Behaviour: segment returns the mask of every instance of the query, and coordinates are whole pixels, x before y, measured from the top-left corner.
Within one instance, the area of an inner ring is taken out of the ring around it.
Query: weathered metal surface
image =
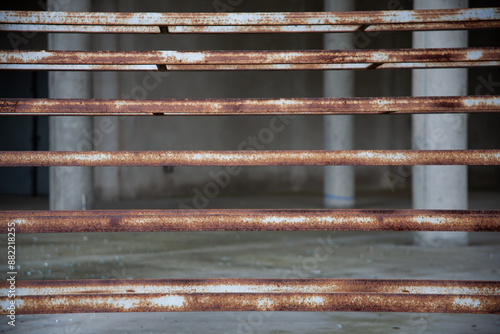
[[[0,233],[7,233],[9,224],[15,223],[16,233],[56,233],[79,232],[144,232],[177,231],[390,231],[477,231],[500,232],[500,210],[494,210],[339,210],[250,210],[227,209],[223,210],[119,210],[105,211],[95,210],[61,211],[0,211]]]
[[[358,25],[296,25],[240,26],[235,25],[231,26],[191,26],[187,25],[183,26],[168,26],[168,33],[264,33],[330,33],[353,32],[360,30],[371,32],[396,31],[423,31],[452,30],[491,29],[500,27],[500,21],[472,21],[470,22],[449,22],[427,23],[412,23],[390,24]]]
[[[259,151],[244,150],[240,151],[80,151],[76,152],[38,151],[0,151],[0,167],[43,166],[280,166],[317,166],[340,165],[480,165],[500,165],[500,150],[350,150],[328,151],[324,150]]]
[[[500,281],[420,280],[360,279],[336,279],[326,278],[304,279],[259,279],[237,278],[221,279],[110,279],[65,280],[19,281],[16,287],[17,296],[57,295],[103,294],[123,294],[132,293],[136,294],[165,293],[273,293],[277,294],[286,293],[298,294],[303,293],[354,293],[407,294],[478,295],[500,295]],[[8,282],[0,281],[0,297],[6,297],[6,290],[2,288],[8,285]]]
[[[305,115],[340,114],[400,114],[423,113],[473,113],[500,112],[500,96],[488,96],[423,97],[388,97],[366,98],[288,98],[266,99],[186,99],[134,100],[102,99],[12,99],[0,98],[0,115],[150,115],[260,115],[301,114]]]
[[[229,51],[43,51],[0,50],[0,63],[5,64],[77,64],[114,65],[224,65],[297,64],[328,64],[375,63],[379,64],[394,63],[411,63],[486,61],[500,61],[500,47],[471,48],[442,48],[420,49],[391,49],[369,50],[321,50],[249,51],[245,50]]]
[[[70,65],[62,64],[48,64],[50,65],[42,64],[0,64],[0,70],[16,70],[39,71],[154,71],[163,70],[154,65],[90,65],[68,64]]]
[[[0,64],[0,70],[16,70],[39,71],[223,71],[262,70],[266,71],[273,70],[347,70],[370,69],[414,69],[447,68],[482,67],[500,67],[500,61],[470,61],[468,62],[433,62],[411,63],[388,63],[384,64],[374,63],[330,64],[256,64],[234,65],[130,65],[94,65],[38,64]]]
[[[280,25],[364,25],[387,24],[414,23],[476,22],[481,21],[492,21],[500,19],[500,7],[490,8],[452,9],[424,10],[364,11],[344,12],[303,12],[249,13],[169,13],[89,12],[25,11],[1,11],[0,16],[0,23],[21,24],[50,24],[73,25],[133,25],[156,26],[227,26],[248,25],[252,26],[265,25],[275,26]]]
[[[162,32],[159,26],[148,26],[106,25],[61,25],[57,24],[53,25],[41,24],[0,24],[0,31],[36,32],[57,33],[145,33],[149,34],[154,33],[160,33]]]
[[[428,312],[451,313],[500,313],[500,283],[480,281],[432,281],[396,280],[275,279],[204,279],[200,280],[96,280],[74,281],[16,281],[16,314],[23,314],[106,312],[184,311],[362,311],[385,312]],[[4,293],[0,298],[0,314],[7,314],[8,300]],[[7,282],[1,282],[0,287],[7,287]]]
[[[0,70],[6,70],[150,70],[281,70],[375,69],[394,68],[426,68],[496,66],[500,66],[500,48],[496,47],[481,48],[412,49],[362,50],[318,50],[296,51],[30,51],[8,50],[0,51]]]
[[[85,25],[37,24],[0,24],[0,31],[15,31],[36,32],[59,33],[143,33],[150,34],[161,33],[184,34],[194,33],[201,34],[255,33],[332,33],[355,32],[359,30],[370,32],[397,31],[420,31],[489,29],[500,28],[500,21],[469,21],[467,22],[449,22],[415,23],[360,25],[255,25],[222,25],[218,26],[206,25],[151,26],[137,25]]]

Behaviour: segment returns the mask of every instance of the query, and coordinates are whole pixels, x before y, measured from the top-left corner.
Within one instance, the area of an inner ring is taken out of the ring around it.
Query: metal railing
[[[151,71],[230,70],[317,70],[380,69],[482,67],[500,66],[500,47],[483,48],[410,49],[388,50],[319,50],[295,51],[138,51],[0,51],[0,70],[65,70],[86,71],[90,70],[143,71]]]
[[[479,29],[500,27],[498,19],[500,12],[499,8],[477,8],[471,9],[409,10],[388,11],[326,12],[250,13],[119,13],[6,11],[0,16],[0,30],[21,31],[102,33],[296,33],[379,31],[453,30],[462,29]]]
[[[243,311],[353,311],[400,312],[475,313],[499,313],[498,282],[445,281],[415,280],[359,280],[337,279],[184,279],[182,280],[94,280],[19,282],[17,289],[21,291],[19,312],[32,314],[49,313],[116,312]]]
[[[239,279],[124,280],[17,281],[18,314],[88,312],[201,311],[355,311],[500,313],[500,282],[472,281],[292,279]],[[500,231],[500,212],[496,210],[178,210],[0,211],[0,233],[7,233],[7,225],[15,223],[17,233],[188,231],[387,231]],[[386,31],[477,29],[500,27],[500,8],[467,9],[325,13],[93,13],[0,11],[0,31],[81,32],[98,33],[264,33]],[[56,51],[0,51],[0,70],[293,70],[476,67],[500,65],[500,48],[455,48],[448,49],[277,51],[158,51],[136,52]],[[450,97],[243,99],[167,99],[163,100],[59,99],[0,99],[0,115],[199,115],[340,114],[461,113],[500,112],[500,96],[458,96]],[[500,165],[500,150],[368,151],[230,151],[80,152],[0,152],[0,166],[201,166],[338,165]],[[7,282],[0,282],[0,314],[7,314]]]

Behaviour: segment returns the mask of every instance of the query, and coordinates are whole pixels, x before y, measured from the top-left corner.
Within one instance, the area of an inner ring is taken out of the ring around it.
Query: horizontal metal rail
[[[445,97],[388,97],[366,98],[287,98],[265,99],[175,99],[141,100],[91,99],[14,99],[0,98],[0,115],[114,115],[118,116],[131,115],[269,115],[292,114],[314,115],[331,114],[377,114],[450,113],[475,113],[500,112],[500,96],[447,96]]]
[[[296,51],[30,51],[8,50],[0,51],[0,69],[5,70],[158,70],[312,70],[337,69],[372,69],[405,68],[465,67],[486,66],[500,66],[500,48],[496,47],[480,48],[407,49],[361,50],[318,50]]]
[[[240,151],[0,151],[0,167],[45,166],[187,166],[316,166],[341,165],[495,165],[500,165],[500,150],[345,150],[332,151],[318,150],[260,151],[244,150]]]
[[[95,312],[200,311],[353,311],[376,312],[425,312],[448,313],[500,313],[500,282],[482,281],[381,280],[319,279],[176,279],[172,280],[90,280],[58,281],[16,281],[16,314],[82,313]],[[7,314],[9,303],[5,292],[9,290],[9,282],[2,281],[0,285],[0,314]]]
[[[27,24],[98,25],[137,25],[154,26],[187,25],[198,26],[209,25],[213,26],[228,25],[288,25],[357,24],[361,25],[382,24],[416,23],[461,22],[500,20],[500,8],[496,7],[489,8],[414,10],[373,11],[321,12],[270,12],[240,13],[161,13],[145,12],[141,13],[125,12],[73,12],[51,11],[2,11],[0,18],[0,23]]]
[[[10,225],[14,224],[16,233],[66,233],[89,232],[150,232],[173,231],[389,231],[469,231],[496,232],[500,231],[500,210],[333,210],[298,209],[290,210],[215,209],[208,210],[105,210],[51,211],[0,211],[0,233],[7,233]]]
[[[500,8],[488,8],[398,11],[317,12],[235,13],[120,13],[98,12],[68,12],[2,11],[0,15],[0,31],[16,31],[102,33],[289,33],[320,32],[393,31],[438,30],[474,29],[496,28],[500,27]]]
[[[171,34],[199,34],[264,33],[339,33],[363,31],[368,32],[401,31],[424,31],[457,30],[490,29],[500,28],[500,22],[498,19],[493,21],[487,20],[482,21],[452,22],[409,23],[389,24],[359,25],[346,25],[342,24],[334,25],[330,24],[316,25],[222,25],[218,26],[204,25],[174,25],[168,26],[114,25],[80,25],[42,24],[0,24],[0,31],[36,32],[55,33],[114,33]]]
[[[355,70],[364,69],[368,70],[375,69],[417,69],[440,68],[490,67],[500,67],[500,61],[469,61],[465,62],[412,62],[377,64],[379,63],[367,64],[362,63],[342,64],[254,64],[232,65],[111,65],[63,64],[0,64],[0,70],[50,71],[237,71],[258,70],[262,71],[279,70],[286,70],[290,71],[295,70]]]
[[[158,26],[148,26],[110,25],[80,25],[76,24],[70,25],[32,24],[4,24],[0,23],[0,31],[36,32],[55,33],[135,33],[150,34],[165,33],[164,29]],[[474,26],[472,27],[479,26],[478,30],[482,28],[481,26],[487,25],[484,28],[490,28],[490,23],[486,22],[468,22],[466,23],[460,23],[457,25]],[[497,21],[491,21],[491,25],[496,25]]]
[[[369,293],[396,294],[407,293],[418,294],[442,294],[455,295],[459,294],[478,295],[489,295],[500,294],[500,281],[420,280],[362,279],[333,279],[327,278],[305,279],[252,279],[238,278],[220,279],[215,279],[116,279],[110,280],[104,279],[66,280],[19,281],[16,290],[19,296],[55,295],[92,294],[119,294],[134,293],[138,294],[157,293],[276,293]],[[0,297],[5,297],[9,283],[4,281],[0,281]]]
[[[500,60],[500,47],[472,47],[470,48],[438,48],[416,49],[385,49],[363,50],[291,50],[273,51],[265,50],[253,51],[241,50],[219,51],[173,51],[169,50],[157,51],[48,51],[44,50],[36,51],[6,50],[0,51],[0,64],[91,64],[114,65],[145,65],[152,64],[191,65],[260,64],[311,64],[334,63],[388,63],[411,62],[442,62],[491,61]]]

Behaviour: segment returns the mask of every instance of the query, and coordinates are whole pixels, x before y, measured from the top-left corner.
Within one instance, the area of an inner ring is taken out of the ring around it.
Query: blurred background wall
[[[273,116],[203,117],[94,117],[94,129],[89,138],[96,150],[160,150],[323,149],[323,117],[317,116],[277,117]],[[93,96],[97,98],[260,98],[283,97],[321,97],[323,93],[323,75],[322,71],[222,72],[105,72],[92,74]],[[224,168],[198,167],[163,168],[159,167],[103,167],[94,169],[95,200],[110,200],[194,196],[217,177]],[[323,49],[322,34],[178,35],[95,35],[91,38],[94,50],[255,50]],[[182,1],[136,0],[93,1],[93,11],[175,12],[254,11],[323,11],[323,0],[293,0],[285,2],[258,0],[186,0]],[[320,167],[245,167],[237,170],[228,182],[219,178],[218,194],[225,195],[260,192],[322,192],[324,170]],[[411,129],[410,116],[403,115],[355,116],[355,149],[410,149]],[[48,150],[48,122],[46,117],[3,117],[0,121],[0,150]],[[355,96],[411,96],[411,70],[375,70],[355,72]],[[405,167],[356,167],[356,190],[364,191],[408,190],[411,186],[411,172]],[[3,168],[0,172],[0,194],[33,195],[48,195],[48,172],[46,168]],[[10,72],[0,72],[0,96],[13,98],[28,97],[47,97],[47,72]],[[469,116],[469,148],[500,148],[500,117],[482,114]],[[411,33],[362,33],[354,35],[350,48],[411,48]],[[497,69],[469,69],[469,94],[500,94],[500,73]],[[1,49],[47,49],[47,35],[39,33],[1,33],[0,44]],[[469,167],[469,187],[486,189],[500,187],[500,167]],[[412,1],[383,0],[357,0],[356,10],[412,9]],[[498,31],[478,31],[469,32],[469,46],[497,46]],[[44,2],[19,1],[0,4],[2,9],[43,10]],[[495,1],[471,1],[470,7],[496,6]]]

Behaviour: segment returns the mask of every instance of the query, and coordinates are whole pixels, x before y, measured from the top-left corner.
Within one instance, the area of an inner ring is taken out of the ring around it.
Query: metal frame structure
[[[500,13],[499,8],[476,8],[474,9],[406,10],[391,11],[319,12],[255,13],[131,13],[63,12],[4,11],[0,19],[0,30],[19,31],[55,32],[108,33],[272,33],[299,33],[375,31],[455,30],[460,29],[479,29],[499,27],[498,17]]]
[[[468,281],[293,279],[272,280],[266,279],[188,279],[184,280],[107,280],[25,281],[17,282],[19,304],[17,310],[19,314],[54,313],[173,311],[361,311],[476,313],[500,313],[500,282]],[[160,231],[264,231],[344,230],[355,231],[500,231],[500,212],[495,210],[138,210],[97,211],[0,211],[0,233],[7,233],[9,224],[15,224],[17,233]],[[325,13],[101,13],[0,11],[0,31],[78,32],[97,33],[268,33],[439,30],[500,28],[500,8]],[[150,51],[142,52],[62,51],[0,51],[0,70],[301,70],[470,67],[500,65],[500,48],[457,48],[451,49],[276,51]],[[146,100],[0,99],[0,115],[177,115],[364,114],[500,112],[500,96],[443,97],[249,99],[182,99]],[[197,166],[342,165],[500,165],[500,150],[396,151],[190,151],[134,152],[0,152],[0,166]],[[0,282],[0,314],[6,314],[8,282]]]
[[[410,114],[417,113],[421,114],[440,113],[477,113],[500,112],[500,96],[461,96],[451,97],[388,97],[366,98],[305,98],[255,99],[177,99],[143,100],[89,99],[85,100],[77,99],[0,99],[0,115],[16,115],[63,116],[67,115],[94,116],[100,115],[104,116],[179,115],[277,115],[285,114],[316,115],[375,114]]]

